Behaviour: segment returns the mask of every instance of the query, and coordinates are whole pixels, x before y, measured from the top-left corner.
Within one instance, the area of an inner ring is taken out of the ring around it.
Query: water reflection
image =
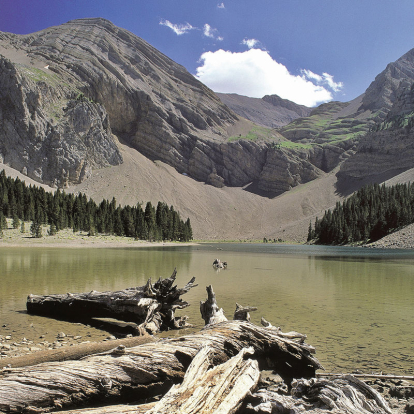
[[[259,324],[262,316],[285,331],[294,330],[308,334],[308,342],[316,347],[318,357],[328,370],[347,371],[357,368],[365,370],[382,370],[395,373],[413,373],[414,351],[410,348],[413,342],[414,308],[412,293],[414,286],[414,253],[407,251],[387,251],[309,246],[293,246],[233,244],[211,245],[206,244],[201,246],[140,249],[84,249],[0,248],[1,283],[0,302],[0,322],[12,325],[18,334],[25,336],[31,324],[35,323],[37,331],[57,329],[53,320],[31,316],[18,312],[24,310],[26,297],[30,293],[38,294],[114,290],[145,284],[148,278],[168,277],[177,268],[177,284],[182,287],[194,275],[199,286],[191,290],[185,297],[192,305],[184,311],[198,330],[202,325],[198,303],[206,298],[205,286],[212,284],[217,295],[218,301],[228,317],[232,317],[237,302],[243,305],[257,306],[259,310],[252,314],[252,321]],[[228,262],[228,268],[218,272],[211,266],[215,257]]]

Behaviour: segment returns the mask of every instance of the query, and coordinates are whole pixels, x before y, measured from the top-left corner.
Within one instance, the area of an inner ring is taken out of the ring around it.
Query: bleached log
[[[331,380],[325,379],[296,380],[292,384],[291,396],[283,395],[267,390],[260,390],[249,398],[253,401],[248,403],[244,413],[249,414],[265,414],[281,412],[288,412],[291,414],[325,414],[329,413],[342,414],[366,414],[370,413],[381,414],[393,414],[385,401],[379,393],[361,381],[349,375]]]
[[[206,325],[211,324],[216,324],[222,322],[227,321],[227,319],[224,315],[223,309],[219,307],[216,300],[216,296],[211,285],[208,285],[206,289],[208,297],[206,301],[200,301],[200,309],[201,315]]]
[[[154,401],[153,403],[142,404],[138,405],[130,404],[132,405],[114,405],[92,408],[80,409],[76,410],[60,411],[54,411],[53,414],[145,414],[155,405]]]
[[[35,352],[25,355],[8,358],[2,358],[0,361],[0,369],[7,367],[13,368],[29,366],[47,362],[54,362],[70,360],[75,360],[83,358],[89,355],[100,353],[119,347],[131,347],[154,341],[156,340],[154,336],[148,335],[142,335],[144,336],[126,338],[115,340],[99,342],[89,342],[56,349],[51,349]]]
[[[0,373],[0,411],[18,411],[27,413],[37,409],[43,412],[50,410],[64,409],[76,406],[80,408],[105,403],[133,402],[166,393],[174,383],[180,383],[189,365],[197,353],[207,342],[211,343],[214,357],[209,361],[214,366],[225,362],[243,349],[250,346],[255,350],[254,358],[258,360],[262,368],[268,369],[272,368],[287,378],[313,377],[316,369],[323,368],[309,350],[308,346],[281,337],[271,330],[242,321],[228,321],[213,325],[208,325],[201,332],[177,338],[167,338],[154,342],[130,348],[119,349],[90,356],[80,360],[46,363],[29,367],[12,369]]]
[[[165,279],[161,278],[153,285],[150,278],[145,286],[125,289],[121,291],[109,292],[102,292],[92,291],[88,293],[73,293],[40,296],[36,295],[29,295],[26,304],[28,313],[58,318],[80,321],[84,322],[93,317],[111,318],[138,323],[137,335],[146,331],[152,334],[162,330],[181,328],[187,325],[187,317],[175,318],[176,309],[183,309],[189,306],[188,302],[183,301],[180,297],[195,286],[193,277],[181,290],[174,285],[177,273],[175,269],[171,277]]]
[[[244,348],[234,357],[223,364],[211,368],[212,348],[208,343],[198,353],[190,365],[181,385],[174,385],[171,389],[147,414],[228,414],[235,413],[242,404],[245,398],[256,386],[260,377],[260,372],[257,360],[245,359],[245,356],[254,353],[253,348]]]

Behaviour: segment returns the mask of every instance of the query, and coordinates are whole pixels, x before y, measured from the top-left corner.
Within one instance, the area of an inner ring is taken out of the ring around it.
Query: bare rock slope
[[[291,148],[278,148],[277,158],[289,167],[283,177],[268,172],[274,160],[275,143],[283,139],[276,132],[254,133],[243,139],[254,128],[254,124],[239,117],[219,100],[215,94],[179,65],[136,36],[104,19],[80,19],[28,35],[0,34],[1,61],[0,82],[4,86],[0,109],[2,122],[0,156],[4,163],[41,182],[61,187],[81,182],[90,175],[93,169],[123,163],[116,142],[120,140],[152,160],[160,160],[197,180],[217,185],[243,186],[254,181],[261,191],[281,191],[319,176],[320,165],[309,162]],[[241,139],[228,140],[234,135]]]

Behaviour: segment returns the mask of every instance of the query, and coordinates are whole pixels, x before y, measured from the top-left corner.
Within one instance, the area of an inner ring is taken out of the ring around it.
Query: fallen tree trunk
[[[313,355],[314,349],[308,345],[281,337],[273,330],[257,326],[244,321],[228,321],[213,325],[209,325],[200,332],[178,338],[166,338],[159,341],[130,348],[121,348],[88,357],[78,361],[69,361],[46,363],[28,367],[5,370],[0,375],[0,411],[41,412],[65,408],[130,402],[142,400],[166,393],[174,383],[181,382],[189,365],[199,350],[209,341],[213,351],[210,362],[213,366],[223,363],[246,347],[252,347],[261,368],[273,368],[288,381],[294,377],[311,377],[315,375],[315,370],[322,367]]]
[[[324,379],[313,379],[308,380],[304,379],[297,380],[292,383],[291,395],[285,395],[264,389],[260,390],[256,393],[252,394],[248,399],[247,405],[243,413],[248,414],[288,413],[293,414],[324,414],[328,413],[343,414],[366,414],[370,413],[381,414],[393,414],[385,401],[379,393],[361,381],[351,375],[347,375],[332,380]]]
[[[184,288],[179,289],[174,285],[176,277],[176,270],[173,271],[172,277],[165,279],[160,278],[156,283],[152,284],[150,278],[145,286],[132,288],[114,292],[102,292],[92,291],[88,293],[71,294],[73,293],[40,296],[32,294],[28,296],[26,304],[28,313],[58,318],[80,321],[84,321],[93,317],[112,318],[139,323],[136,334],[141,334],[146,331],[152,334],[161,330],[176,329],[186,326],[187,317],[175,318],[175,311],[189,306],[188,302],[183,301],[180,297],[195,286],[194,282],[195,278],[191,279]]]
[[[85,357],[89,355],[105,352],[120,346],[131,347],[154,341],[156,340],[154,336],[148,335],[143,335],[143,336],[119,339],[115,340],[99,342],[91,342],[64,347],[57,349],[49,349],[47,350],[34,352],[26,355],[8,358],[4,358],[0,360],[0,369],[5,367],[10,368],[24,367],[47,362],[54,362],[70,360],[77,360]]]

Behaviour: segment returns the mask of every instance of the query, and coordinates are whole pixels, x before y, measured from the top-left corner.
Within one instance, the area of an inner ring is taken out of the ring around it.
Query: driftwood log
[[[10,368],[25,367],[47,362],[56,362],[68,360],[78,360],[89,355],[100,353],[111,350],[120,346],[131,347],[155,341],[156,337],[149,335],[145,335],[141,336],[137,336],[108,341],[83,343],[56,349],[48,349],[10,358],[6,358],[0,359],[0,369],[5,368]]]
[[[152,334],[164,330],[181,328],[187,325],[187,317],[175,317],[175,311],[189,306],[188,302],[183,301],[180,297],[195,286],[193,277],[181,290],[174,285],[176,277],[176,269],[170,277],[165,279],[161,278],[153,284],[150,278],[145,286],[132,288],[114,292],[102,292],[92,291],[88,293],[72,294],[73,293],[40,296],[32,294],[28,296],[26,305],[28,313],[88,323],[91,318],[112,318],[137,323],[136,334],[141,334],[145,331]]]
[[[332,379],[316,378],[316,369],[324,369],[314,356],[314,349],[304,342],[306,336],[295,332],[283,333],[266,321],[261,322],[267,327],[259,327],[243,320],[227,321],[217,304],[213,290],[211,286],[207,287],[208,299],[199,306],[207,325],[201,332],[177,338],[168,338],[129,348],[120,346],[108,352],[93,355],[78,361],[66,361],[59,363],[45,363],[30,367],[3,370],[0,376],[0,412],[46,412],[60,408],[104,406],[100,408],[73,410],[66,413],[79,414],[89,412],[96,414],[112,413],[183,414],[245,414],[260,413],[323,414],[328,413],[391,414],[387,404],[377,392],[361,381],[349,375]],[[263,381],[259,380],[261,370],[270,368],[279,375],[284,386],[263,388]],[[107,406],[116,402],[140,401],[147,404],[130,406]],[[235,313],[242,318],[248,314],[245,307],[238,305]],[[161,399],[148,405],[147,400],[161,395]],[[218,317],[224,317],[223,322],[211,323]]]
[[[130,348],[121,348],[95,355],[76,361],[69,361],[46,363],[29,367],[4,370],[0,375],[0,411],[41,412],[65,408],[109,404],[142,400],[166,393],[174,383],[182,382],[187,368],[200,349],[209,343],[212,349],[210,364],[214,366],[225,362],[240,352],[243,348],[252,347],[259,366],[267,368],[272,367],[289,379],[296,377],[312,377],[321,366],[313,354],[313,348],[281,337],[270,329],[259,327],[244,321],[228,321],[213,325],[208,325],[201,332],[177,338],[168,338]]]

